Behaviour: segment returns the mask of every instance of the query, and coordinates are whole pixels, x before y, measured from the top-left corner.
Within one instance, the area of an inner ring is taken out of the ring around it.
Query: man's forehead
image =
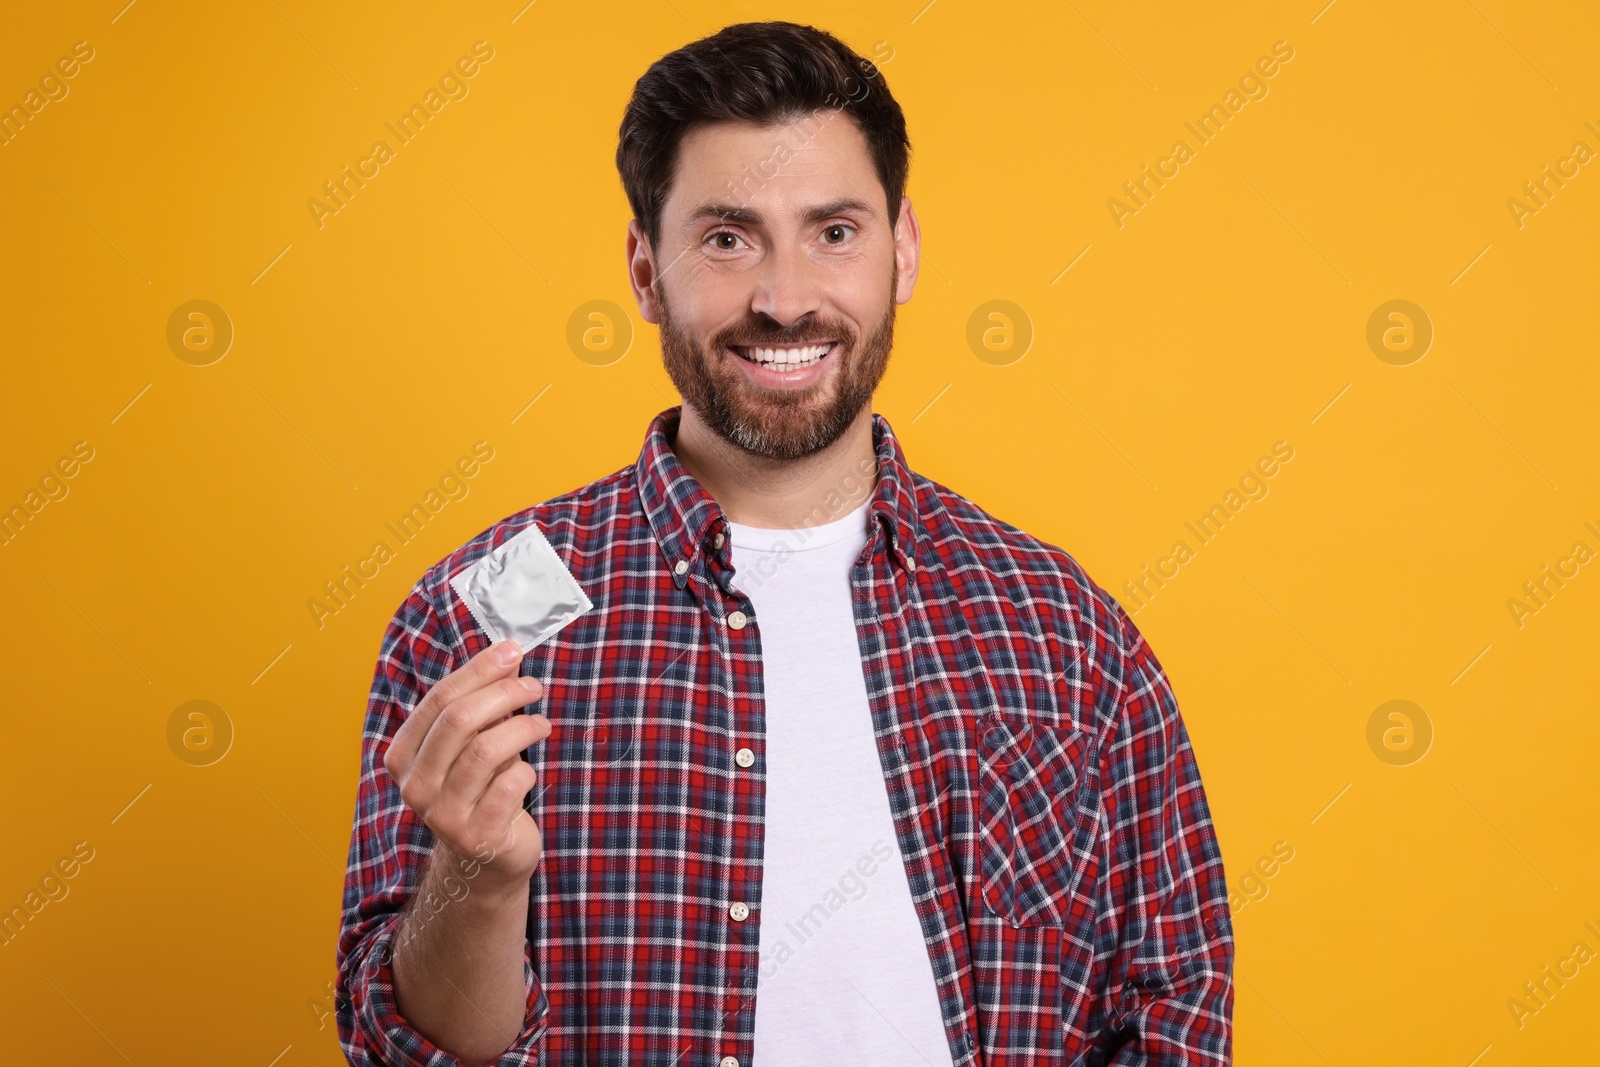
[[[820,110],[781,124],[763,125],[737,121],[721,121],[693,127],[681,140],[665,210],[670,215],[684,218],[703,216],[705,207],[734,204],[761,215],[763,206],[776,211],[781,201],[788,209],[807,211],[820,202],[854,200],[870,205],[882,196],[867,142],[853,116],[838,110]]]

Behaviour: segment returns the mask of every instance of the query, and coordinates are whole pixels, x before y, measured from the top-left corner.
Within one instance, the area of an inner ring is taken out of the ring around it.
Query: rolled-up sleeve
[[[1096,932],[1099,1039],[1086,1064],[1152,1067],[1231,1064],[1234,944],[1223,863],[1194,753],[1169,682],[1152,650],[1120,605],[1116,605],[1126,666],[1117,720],[1102,751],[1102,783],[1106,820],[1100,844],[1101,877]]]
[[[402,911],[414,895],[432,848],[432,833],[401,800],[398,787],[383,765],[383,756],[396,731],[432,685],[458,666],[462,659],[427,597],[424,578],[414,586],[384,632],[365,717],[357,801],[344,888],[341,927],[335,958],[339,976],[334,1006],[340,1039],[347,1061],[361,1067],[465,1067],[462,1060],[440,1049],[410,1025],[395,1005],[392,959]],[[509,1048],[495,1061],[497,1067],[532,1067],[538,1063],[538,1047],[548,1021],[549,1005],[533,965],[531,946],[524,940],[524,973],[527,995],[523,1028]],[[450,905],[442,900],[416,903],[422,911]]]

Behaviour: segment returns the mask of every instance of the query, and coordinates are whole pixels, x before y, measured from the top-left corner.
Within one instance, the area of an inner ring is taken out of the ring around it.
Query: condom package
[[[492,642],[513,638],[525,652],[543,642],[590,609],[593,605],[536,524],[530,525],[451,579],[451,584]]]

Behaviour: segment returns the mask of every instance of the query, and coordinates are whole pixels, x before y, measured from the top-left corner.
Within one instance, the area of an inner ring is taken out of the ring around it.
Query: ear
[[[905,304],[911,299],[917,278],[920,261],[920,227],[909,197],[902,197],[900,212],[894,231],[894,253],[898,271],[895,298],[896,304]]]
[[[639,221],[635,219],[629,221],[626,244],[626,254],[631,287],[642,318],[648,323],[659,324],[658,308],[654,290],[654,286],[657,276],[653,253]]]

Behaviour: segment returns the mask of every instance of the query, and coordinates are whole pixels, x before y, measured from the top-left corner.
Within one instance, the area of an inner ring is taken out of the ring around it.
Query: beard
[[[884,313],[864,340],[845,321],[807,316],[784,328],[765,316],[752,317],[716,332],[705,346],[675,323],[658,278],[654,290],[659,309],[659,329],[665,369],[684,401],[721,438],[752,456],[781,461],[797,460],[823,450],[839,439],[869,402],[885,372],[892,347],[898,263],[893,264]],[[825,360],[841,364],[826,371],[819,381],[804,389],[771,389],[749,383],[742,369],[728,362],[742,357],[728,351],[730,345],[785,346],[834,340],[838,344]]]

